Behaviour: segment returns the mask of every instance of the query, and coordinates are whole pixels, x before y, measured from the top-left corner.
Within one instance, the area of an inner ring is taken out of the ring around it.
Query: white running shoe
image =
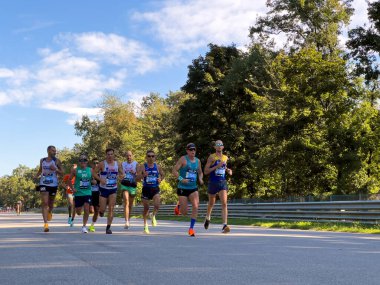
[[[85,226],[83,226],[82,229],[82,233],[88,233],[87,227]]]
[[[129,229],[130,225],[129,226],[129,222],[126,222],[124,228],[125,229]]]

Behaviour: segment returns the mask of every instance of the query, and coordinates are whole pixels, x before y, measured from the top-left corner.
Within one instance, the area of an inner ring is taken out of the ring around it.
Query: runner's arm
[[[72,185],[72,180],[75,176],[76,178],[76,169],[74,168],[72,168],[70,172],[70,175],[67,182],[67,186],[71,188],[73,191],[74,193],[75,191],[73,183]]]
[[[159,182],[162,182],[165,178],[165,176],[161,166],[157,165],[159,173],[159,175],[160,175],[158,179],[159,179]]]
[[[179,178],[180,174],[179,176],[179,171],[183,164],[183,157],[181,157],[177,162],[173,168],[172,173],[175,178]]]
[[[124,177],[125,176],[123,171],[122,164],[120,161],[118,164],[118,176],[119,180],[122,180]]]
[[[38,178],[42,173],[42,160],[44,159],[41,159],[40,162],[39,169],[36,174],[35,177],[37,180]]]
[[[228,174],[228,175],[232,176],[232,172],[233,173],[231,168],[228,168],[227,166],[227,162],[226,165],[226,171]]]
[[[197,170],[198,174],[198,178],[200,185],[203,185],[204,181],[203,183],[203,174],[201,164],[201,162],[198,158],[198,168]]]
[[[216,170],[211,168],[210,169],[211,163],[212,165],[213,159],[211,155],[210,155],[207,160],[204,170],[204,174],[206,175],[210,174],[213,170]]]
[[[63,175],[62,165],[60,160],[58,159],[57,158],[57,162],[56,164],[57,168],[56,171],[60,176]]]
[[[93,177],[100,182],[101,180],[100,176],[99,175],[99,174],[103,168],[104,163],[103,161],[101,162],[95,167],[95,171],[93,173]]]
[[[137,171],[136,176],[136,182],[138,182],[142,180],[144,176],[143,171],[143,169],[144,165],[142,164],[140,165],[138,165],[136,169],[137,170],[136,173]]]

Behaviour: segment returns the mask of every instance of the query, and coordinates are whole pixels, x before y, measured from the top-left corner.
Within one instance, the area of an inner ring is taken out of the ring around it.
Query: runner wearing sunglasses
[[[189,143],[186,147],[187,155],[181,157],[176,164],[173,169],[173,174],[178,180],[178,186],[177,193],[179,200],[178,208],[181,214],[185,216],[187,215],[187,209],[188,199],[192,205],[192,209],[190,225],[188,232],[189,236],[195,236],[194,226],[198,215],[199,199],[198,189],[197,184],[197,180],[199,180],[199,184],[203,186],[203,175],[200,160],[195,157],[196,151],[196,147],[194,143]]]
[[[155,161],[155,154],[153,150],[148,150],[146,154],[146,162],[138,167],[137,176],[137,180],[143,180],[142,197],[141,195],[143,205],[144,207],[143,211],[144,227],[144,233],[149,234],[149,228],[147,222],[147,218],[149,211],[149,201],[153,200],[154,209],[152,215],[152,226],[154,227],[157,225],[156,216],[160,206],[160,190],[159,185],[164,178],[164,174],[162,169]]]
[[[230,232],[230,228],[227,223],[228,212],[227,207],[227,197],[228,185],[226,179],[226,174],[232,175],[232,170],[227,167],[227,163],[228,157],[225,155],[223,153],[224,146],[222,140],[217,140],[214,145],[215,153],[210,155],[205,166],[204,173],[206,175],[210,175],[208,187],[208,196],[209,200],[208,203],[207,212],[204,224],[204,228],[207,230],[210,223],[212,210],[216,200],[216,195],[218,195],[221,203],[222,211],[222,218],[223,224],[222,233],[226,233]]]

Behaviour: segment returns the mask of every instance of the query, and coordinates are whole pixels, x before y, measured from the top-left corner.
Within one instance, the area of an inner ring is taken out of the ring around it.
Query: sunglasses
[[[86,159],[80,159],[79,162],[88,162],[88,160]]]
[[[215,146],[223,146],[223,144],[221,143],[216,143]]]
[[[192,151],[196,151],[196,149],[194,148],[190,148],[187,150]]]
[[[94,164],[99,164],[99,162],[94,162]]]
[[[154,156],[156,155],[147,155],[147,157],[152,158],[156,157]]]

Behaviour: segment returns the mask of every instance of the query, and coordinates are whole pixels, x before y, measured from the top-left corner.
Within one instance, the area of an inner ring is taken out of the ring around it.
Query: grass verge
[[[237,225],[256,226],[270,228],[293,229],[308,230],[325,231],[342,232],[357,233],[376,234],[380,234],[380,224],[365,224],[357,222],[348,223],[336,222],[326,222],[304,221],[292,221],[270,220],[249,219],[229,218],[228,221],[229,225]],[[189,221],[189,218],[185,217],[162,216],[158,216],[158,219],[166,220],[181,221]],[[211,223],[221,224],[222,220],[219,218],[213,218]]]

